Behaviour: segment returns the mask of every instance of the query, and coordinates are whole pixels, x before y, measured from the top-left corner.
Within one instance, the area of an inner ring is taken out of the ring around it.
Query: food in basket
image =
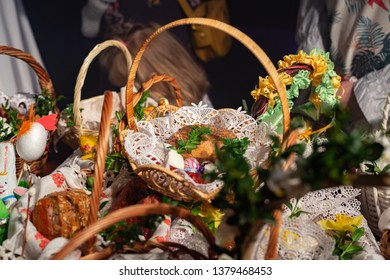
[[[228,138],[236,138],[235,134],[224,128],[206,125],[189,125],[181,128],[167,140],[168,144],[172,145],[178,153],[182,155],[184,159],[194,158],[200,163],[206,161],[210,161],[214,162],[216,159],[216,147],[221,148],[223,144],[222,140]]]
[[[264,123],[259,125],[255,119],[240,109],[223,109],[217,110],[201,103],[197,105],[184,106],[163,116],[137,122],[137,131],[133,130],[125,131],[122,136],[127,157],[135,167],[145,167],[136,171],[148,184],[151,188],[165,195],[177,200],[188,201],[211,200],[224,185],[219,179],[211,182],[203,180],[203,174],[215,169],[216,153],[216,146],[220,148],[232,145],[238,156],[245,158],[252,169],[266,161],[271,141],[269,135],[274,134],[271,127]]]
[[[87,194],[84,190],[76,189],[71,189],[66,191],[54,192],[44,197],[37,201],[32,212],[31,220],[38,231],[44,236],[50,240],[59,237],[71,238],[75,233],[87,226],[89,217],[90,207],[90,200]]]

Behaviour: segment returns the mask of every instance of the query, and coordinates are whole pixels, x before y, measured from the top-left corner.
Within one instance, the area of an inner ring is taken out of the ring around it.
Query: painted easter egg
[[[177,152],[176,150],[170,149],[168,153],[168,163],[169,165],[179,169],[184,169],[184,160],[182,156],[178,153]]]
[[[198,168],[199,170],[200,165],[199,161],[195,158],[186,158],[184,161],[184,168],[197,170]]]
[[[204,161],[206,162],[203,162],[199,169],[199,172],[203,174],[207,174],[212,172],[216,170],[216,165],[213,163],[209,161]]]
[[[16,144],[16,150],[19,156],[26,161],[31,161],[38,160],[43,154],[46,148],[47,143],[48,133],[42,124],[38,123],[39,122],[35,122],[31,124],[30,129],[18,138]]]

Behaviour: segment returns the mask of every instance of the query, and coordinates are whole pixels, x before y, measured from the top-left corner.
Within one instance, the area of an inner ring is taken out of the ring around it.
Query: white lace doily
[[[169,169],[168,158],[168,154],[169,150],[164,143],[168,138],[182,127],[192,125],[208,125],[226,129],[233,132],[239,140],[245,137],[249,139],[250,143],[244,156],[252,168],[261,164],[266,160],[270,151],[270,146],[271,142],[269,135],[274,133],[268,125],[264,124],[257,124],[256,120],[247,114],[239,108],[237,110],[231,109],[222,109],[218,110],[209,107],[201,102],[198,105],[186,106],[181,107],[175,112],[165,117],[154,118],[149,121],[141,121],[137,122],[137,127],[138,131],[129,131],[124,139],[124,144],[125,150],[128,156],[138,167],[147,164],[158,165]],[[217,181],[209,184],[199,184],[189,177],[185,171],[181,169],[175,169],[174,172],[180,175],[197,188],[207,192],[215,190],[216,187],[221,188],[221,182]]]
[[[326,233],[316,222],[320,220],[335,219],[336,214],[344,214],[351,217],[362,215],[360,211],[360,203],[356,197],[360,194],[360,190],[349,186],[340,186],[313,191],[308,193],[300,199],[298,205],[302,211],[307,212],[302,214],[296,218],[289,218],[291,211],[286,207],[283,212],[282,217],[282,223],[278,243],[278,259],[336,259],[332,254],[334,246],[334,239],[327,235]],[[365,232],[358,242],[364,250],[355,257],[361,259],[380,258],[380,251],[373,234],[369,227],[365,218],[363,216],[361,227],[364,227]],[[261,230],[257,239],[255,255],[256,259],[264,259],[269,237],[269,227],[267,226]],[[296,199],[292,199],[292,205],[296,203]]]

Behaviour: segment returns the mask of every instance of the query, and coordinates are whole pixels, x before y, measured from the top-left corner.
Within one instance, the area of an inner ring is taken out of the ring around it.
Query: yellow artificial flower
[[[354,217],[350,217],[344,214],[336,214],[336,220],[331,219],[327,220],[321,220],[317,222],[324,230],[343,231],[354,232],[355,229],[354,226],[358,227],[361,224],[362,220],[362,215],[361,215]]]
[[[221,213],[220,209],[214,207],[209,203],[203,202],[200,207],[200,211],[198,215],[206,220],[207,223],[214,222],[215,229],[216,227],[217,229],[220,224],[224,214],[222,213]]]
[[[328,66],[326,61],[325,58],[319,55],[315,55],[317,56],[312,56],[313,59],[311,65],[313,67],[313,71],[310,77],[312,81],[312,85],[315,87],[316,87],[320,84],[322,80],[322,76],[324,75],[326,71]]]
[[[304,131],[299,134],[298,139],[298,140],[302,141],[305,140],[309,143],[311,142],[310,137],[310,136],[312,133],[312,127],[310,126],[308,126]]]
[[[273,109],[276,104],[276,99],[279,98],[277,90],[275,85],[271,78],[267,75],[266,78],[259,77],[259,83],[257,88],[251,92],[252,97],[257,101],[260,96],[262,96],[266,97],[269,101],[268,100],[268,105]],[[289,75],[286,73],[282,73],[280,74],[279,74],[281,81],[284,86],[289,85],[291,85],[293,78]]]
[[[301,50],[295,55],[285,55],[283,58],[283,60],[279,61],[278,64],[279,69],[284,69],[289,67],[296,63],[304,64],[308,64],[311,65],[313,60],[313,57],[310,55],[304,53],[303,50]]]
[[[321,105],[322,101],[321,100],[316,92],[315,92],[311,94],[309,98],[309,101],[315,106],[316,110],[320,110]]]
[[[338,75],[334,76],[331,79],[332,84],[335,89],[338,90],[336,89],[340,88],[341,84],[341,77]]]

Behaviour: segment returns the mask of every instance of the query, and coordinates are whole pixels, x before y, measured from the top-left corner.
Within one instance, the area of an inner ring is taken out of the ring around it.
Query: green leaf
[[[92,176],[88,176],[90,177],[87,177],[86,183],[88,188],[92,189],[94,184],[94,177]]]
[[[352,234],[352,241],[357,241],[363,236],[365,231],[364,227],[359,227],[361,228],[356,228]]]
[[[284,203],[287,207],[289,209],[292,211],[293,210],[293,206],[291,202],[288,201]]]
[[[345,254],[349,254],[352,255],[357,253],[358,252],[362,251],[364,249],[360,246],[355,245],[352,245],[348,246],[344,252]]]

